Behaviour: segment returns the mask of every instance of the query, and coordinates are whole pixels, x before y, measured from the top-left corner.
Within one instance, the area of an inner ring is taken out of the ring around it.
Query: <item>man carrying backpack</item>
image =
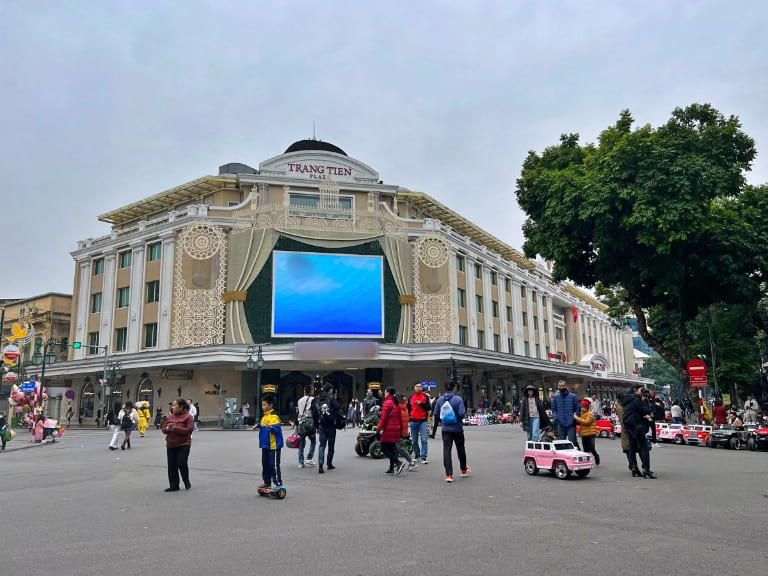
[[[332,462],[335,450],[336,428],[336,416],[341,408],[339,402],[331,395],[332,385],[326,382],[317,398],[316,403],[319,416],[319,444],[318,473],[324,473],[325,452],[327,444],[327,469],[330,470],[336,469]]]
[[[467,463],[465,448],[465,441],[462,421],[466,413],[466,409],[462,398],[454,394],[455,382],[449,381],[445,383],[446,392],[435,402],[433,413],[440,418],[442,430],[444,464],[446,475],[445,482],[453,482],[452,447],[455,442],[460,466],[460,475],[463,479],[471,473],[471,467]]]

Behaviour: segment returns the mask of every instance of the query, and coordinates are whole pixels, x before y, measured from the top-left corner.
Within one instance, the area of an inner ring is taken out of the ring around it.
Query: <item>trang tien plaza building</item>
[[[112,227],[108,236],[82,239],[72,254],[76,264],[69,341],[83,344],[46,371],[49,389],[66,390],[86,422],[114,402],[148,400],[153,411],[179,395],[199,401],[203,422],[219,419],[222,396],[256,404],[258,382],[276,392],[278,412],[286,415],[306,384],[333,383],[343,403],[372,389],[392,385],[404,393],[418,380],[438,385],[455,376],[468,403],[475,407],[482,399],[515,402],[524,387],[532,383],[545,396],[562,376],[577,393],[614,397],[642,379],[633,374],[632,334],[613,326],[600,302],[572,285],[553,283],[546,263],[531,260],[425,193],[383,182],[378,172],[334,145],[313,139],[295,142],[286,151],[253,167],[238,163],[224,164],[215,175],[203,176],[107,213],[98,218]]]

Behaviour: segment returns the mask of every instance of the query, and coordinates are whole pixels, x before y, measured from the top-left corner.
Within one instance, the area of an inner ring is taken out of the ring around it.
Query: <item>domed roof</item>
[[[311,150],[315,150],[331,152],[347,156],[347,155],[342,149],[330,143],[315,139],[303,139],[295,142],[288,147],[285,152],[286,153]]]

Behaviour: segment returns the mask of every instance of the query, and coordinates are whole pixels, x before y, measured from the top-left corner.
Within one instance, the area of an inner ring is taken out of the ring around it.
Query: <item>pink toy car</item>
[[[525,471],[530,475],[536,475],[540,469],[547,469],[560,479],[566,479],[574,473],[581,478],[586,478],[594,467],[594,462],[590,454],[577,450],[569,440],[555,440],[553,441],[527,441],[523,461]]]

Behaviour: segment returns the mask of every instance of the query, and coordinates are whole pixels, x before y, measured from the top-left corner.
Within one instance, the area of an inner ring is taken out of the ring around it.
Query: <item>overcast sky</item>
[[[27,297],[51,291],[72,293],[74,264],[70,255],[80,239],[108,234],[111,227],[97,220],[99,215],[216,171],[221,164],[239,161],[253,166],[284,151],[294,141],[316,135],[376,169],[383,181],[426,193],[515,248],[521,249],[523,216],[513,194],[525,153],[557,143],[560,133],[578,132],[583,142],[592,141],[628,107],[639,124],[663,125],[675,107],[707,101],[726,115],[739,115],[745,131],[755,139],[759,154],[748,181],[768,183],[768,1],[620,1],[380,2],[130,1],[0,0],[0,177],[4,239],[0,298]]]

